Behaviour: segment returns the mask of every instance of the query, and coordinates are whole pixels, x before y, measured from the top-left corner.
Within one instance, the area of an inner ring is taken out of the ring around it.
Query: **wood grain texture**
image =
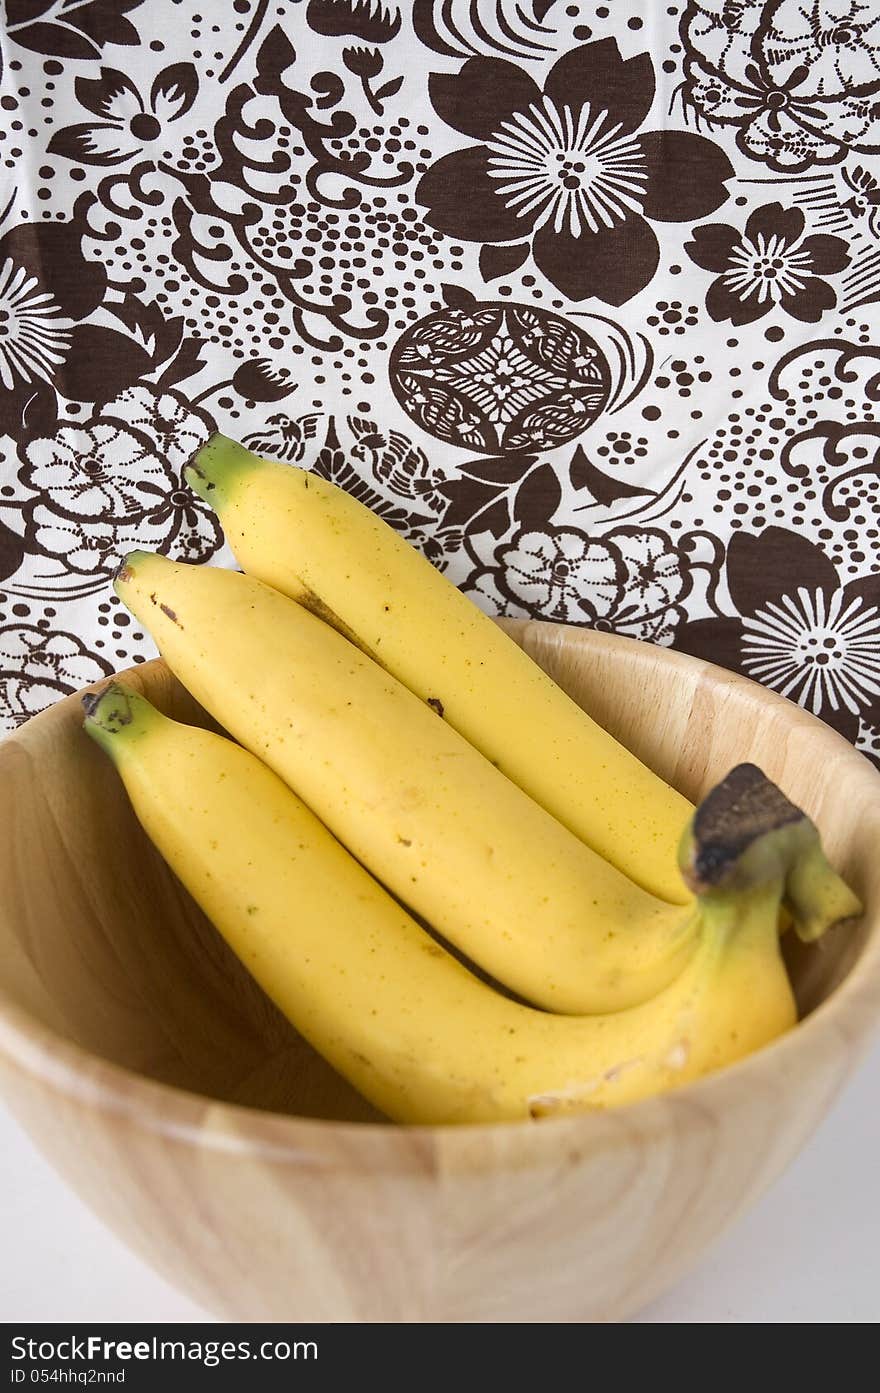
[[[578,701],[694,800],[741,759],[754,760],[817,820],[829,853],[869,906],[864,921],[815,950],[787,946],[805,1020],[790,1035],[742,1064],[668,1097],[602,1115],[494,1127],[402,1129],[385,1124],[309,1049],[256,988],[144,839],[111,766],[82,734],[79,698],[63,700],[0,745],[0,1088],[37,1143],[86,1201],[163,1274],[221,1316],[242,1320],[393,1321],[619,1321],[661,1292],[781,1170],[813,1130],[861,1053],[880,1010],[880,776],[834,732],[793,705],[744,680],[690,658],[628,640],[546,624],[519,623],[506,626]],[[191,721],[205,718],[159,662],[126,675],[169,713]]]

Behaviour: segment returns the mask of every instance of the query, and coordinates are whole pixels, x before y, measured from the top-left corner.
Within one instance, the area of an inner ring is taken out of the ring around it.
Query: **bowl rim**
[[[841,1079],[865,1049],[880,1022],[880,931],[872,935],[840,984],[794,1029],[743,1059],[672,1092],[610,1109],[532,1121],[433,1125],[329,1120],[276,1112],[222,1100],[149,1077],[80,1046],[34,1018],[0,986],[0,1062],[77,1104],[122,1117],[137,1128],[170,1140],[262,1160],[362,1172],[365,1159],[392,1173],[425,1173],[425,1146],[451,1160],[459,1150],[471,1170],[498,1170],[501,1154],[528,1153],[534,1163],[552,1163],[562,1143],[589,1144],[591,1133],[623,1141],[632,1126],[642,1136],[664,1133],[687,1112],[718,1111],[719,1097],[735,1083],[750,1089],[788,1066],[793,1057],[811,1050],[814,1057],[821,1054],[820,1039],[840,1033],[851,1043],[848,1062],[838,1070]],[[683,653],[627,637],[543,621],[523,620],[505,624],[508,631],[573,631],[583,639],[611,650],[627,651],[639,661],[658,661],[738,690],[765,706],[797,714],[800,725],[809,725],[821,747],[816,753],[843,762],[843,774],[872,782],[880,811],[880,773],[844,737],[791,701],[738,674]],[[4,737],[4,744],[36,721],[49,721],[62,705],[80,702],[81,691],[54,704]],[[127,670],[140,675],[162,664],[159,658]],[[104,678],[82,691],[101,689],[109,679]]]

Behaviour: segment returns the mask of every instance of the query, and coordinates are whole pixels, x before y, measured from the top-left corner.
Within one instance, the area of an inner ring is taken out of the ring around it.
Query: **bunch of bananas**
[[[487,1122],[621,1104],[681,1085],[766,1043],[796,1022],[794,1001],[779,947],[779,913],[784,901],[798,934],[812,940],[861,906],[824,859],[814,826],[753,766],[741,765],[694,810],[596,725],[509,638],[382,521],[337,487],[297,469],[264,461],[217,435],[195,457],[188,480],[214,506],[245,573],[179,564],[143,551],[129,555],[116,580],[117,594],[151,633],[171,668],[231,738],[174,723],[119,681],[86,698],[86,729],[115,762],[139,819],[160,852],[269,996],[322,1055],[388,1117],[407,1123]]]

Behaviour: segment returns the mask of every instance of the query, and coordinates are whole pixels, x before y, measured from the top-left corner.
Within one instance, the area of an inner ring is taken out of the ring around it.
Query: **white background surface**
[[[706,1257],[697,1271],[637,1318],[648,1323],[876,1323],[880,1316],[880,1048],[876,1047],[811,1143],[781,1180]],[[156,1276],[124,1247],[59,1180],[8,1113],[0,1109],[0,1321],[24,1321],[204,1321],[212,1318]]]

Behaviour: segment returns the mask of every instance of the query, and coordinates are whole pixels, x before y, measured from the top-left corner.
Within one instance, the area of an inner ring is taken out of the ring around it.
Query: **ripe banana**
[[[251,754],[219,736],[170,721],[130,688],[112,682],[99,696],[86,696],[86,729],[115,762],[139,820],[165,859],[261,986],[312,1045],[379,1109],[398,1122],[426,1124],[491,1122],[618,1105],[679,1086],[759,1048],[796,1023],[794,1002],[778,946],[777,913],[784,880],[816,837],[794,837],[790,827],[740,811],[735,830],[751,825],[753,840],[741,837],[732,869],[739,888],[713,884],[698,898],[699,946],[679,978],[648,1003],[627,1011],[582,1018],[549,1015],[508,1000],[480,981],[430,937],[340,845],[286,785]],[[730,819],[730,802],[720,789],[720,812],[688,842],[689,872],[697,881],[710,875],[712,830]],[[829,869],[823,887],[826,913],[851,913],[854,899]]]
[[[673,906],[648,894],[601,858],[507,778],[417,696],[312,613],[253,578],[222,569],[174,563],[159,555],[136,551],[128,556],[116,582],[117,593],[154,638],[175,674],[222,726],[275,771],[358,859],[404,903],[503,985],[537,1005],[553,1011],[581,1013],[622,1009],[653,997],[679,974],[697,947],[700,920],[694,903]]]
[[[244,570],[309,608],[345,633],[422,699],[431,703],[457,731],[579,838],[641,886],[672,903],[686,902],[676,863],[677,840],[692,806],[588,717],[508,636],[385,522],[337,486],[298,469],[261,459],[218,433],[201,448],[187,472],[188,481],[217,511],[230,545]]]

